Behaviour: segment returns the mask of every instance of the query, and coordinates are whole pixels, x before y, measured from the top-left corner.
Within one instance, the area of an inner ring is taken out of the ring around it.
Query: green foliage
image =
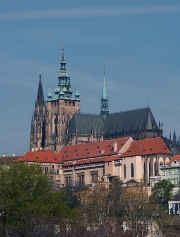
[[[154,185],[154,186],[152,190],[153,191],[152,194],[151,199],[152,199],[158,202],[164,202],[166,204],[168,203],[168,199],[169,201],[172,197],[172,191],[174,187],[174,185],[168,180],[162,180],[158,182]]]
[[[69,217],[73,218],[75,214],[75,210],[70,208],[71,204],[71,200],[66,195],[65,191],[52,192],[50,188],[50,182],[49,176],[43,173],[41,168],[37,165],[28,165],[21,163],[5,164],[1,163],[0,166],[0,236],[4,235],[4,233],[11,235],[16,236],[15,233],[18,233],[17,236],[32,236],[32,231],[38,227],[42,232],[42,228],[46,229],[52,226],[53,228],[56,223],[63,223]]]
[[[111,208],[111,214],[116,216],[119,219],[120,218],[122,214],[121,209],[121,201],[120,201],[122,193],[123,188],[122,187],[123,181],[118,178],[114,178],[111,183],[109,187],[109,199],[111,199],[113,204]]]

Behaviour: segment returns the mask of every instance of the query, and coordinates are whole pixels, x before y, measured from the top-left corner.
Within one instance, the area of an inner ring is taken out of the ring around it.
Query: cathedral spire
[[[64,54],[64,48],[62,48],[62,56],[60,64],[61,65],[60,70],[59,77],[66,77],[67,76],[66,67],[66,62]]]
[[[101,109],[100,114],[102,115],[103,119],[105,119],[107,115],[108,114],[109,114],[108,98],[107,94],[106,85],[105,71],[105,67],[104,69],[104,73],[103,84],[102,94],[101,101]]]
[[[41,75],[39,75],[39,83],[38,90],[37,99],[36,103],[39,105],[44,105],[44,101],[43,90],[42,86]]]
[[[59,81],[58,86],[56,89],[57,98],[56,96],[55,99],[56,100],[61,97],[62,99],[62,95],[59,95],[60,91],[61,90],[62,90],[64,94],[63,98],[65,99],[69,99],[72,100],[72,93],[73,93],[71,89],[70,79],[71,78],[67,76],[66,67],[66,62],[64,54],[64,48],[62,48],[62,56],[60,64],[61,65],[60,70],[60,72],[58,77]]]

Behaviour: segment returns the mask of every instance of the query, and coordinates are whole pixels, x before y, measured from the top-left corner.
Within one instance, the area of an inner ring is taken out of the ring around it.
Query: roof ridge
[[[121,113],[126,112],[130,112],[140,110],[150,109],[149,110],[151,109],[148,107],[141,107],[143,108],[139,108],[127,110],[117,112],[111,113],[109,115]]]

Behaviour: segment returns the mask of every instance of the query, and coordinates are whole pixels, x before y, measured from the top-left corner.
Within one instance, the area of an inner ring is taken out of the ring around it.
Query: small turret
[[[49,91],[48,96],[47,94],[48,100],[46,101],[51,101],[52,100],[52,96],[50,92],[50,88],[49,86]]]
[[[174,129],[173,140],[174,145],[176,142],[176,134]]]
[[[80,100],[80,95],[78,91],[78,87],[75,95],[75,100]]]

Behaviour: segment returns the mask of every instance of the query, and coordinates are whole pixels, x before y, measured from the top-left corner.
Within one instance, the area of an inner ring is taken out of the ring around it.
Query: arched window
[[[160,167],[163,166],[163,162],[161,160],[160,165]]]
[[[126,178],[126,165],[124,163],[124,178]]]
[[[134,177],[134,165],[135,164],[131,163],[131,177]]]

